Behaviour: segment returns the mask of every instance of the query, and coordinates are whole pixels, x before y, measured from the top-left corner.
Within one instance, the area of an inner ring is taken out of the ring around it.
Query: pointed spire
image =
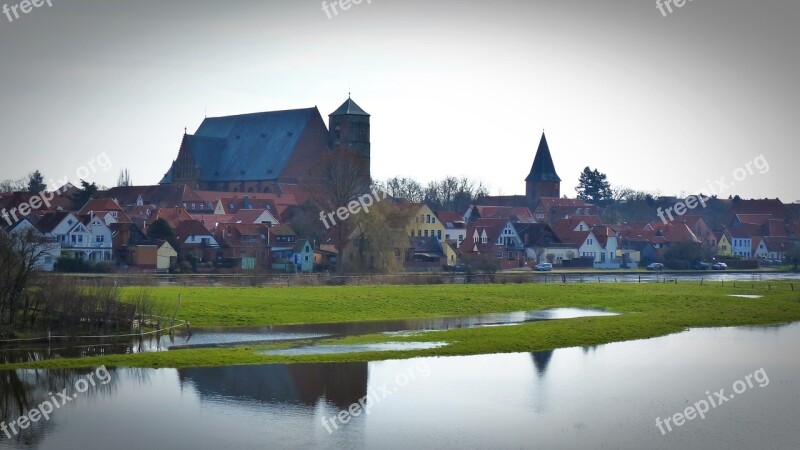
[[[543,129],[542,137],[529,175],[525,180],[527,182],[537,182],[541,181],[552,182],[559,182],[561,181],[556,172],[545,134]]]

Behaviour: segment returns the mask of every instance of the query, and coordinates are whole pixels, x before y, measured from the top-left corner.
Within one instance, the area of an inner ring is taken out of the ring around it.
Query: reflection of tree
[[[554,350],[549,350],[547,351],[533,352],[531,354],[533,362],[539,376],[542,377],[544,376],[546,372],[551,359],[554,352]]]
[[[368,364],[358,363],[270,365],[182,369],[178,370],[180,382],[192,384],[202,398],[222,396],[243,401],[250,401],[254,400],[265,403],[284,403],[297,404],[313,407],[319,399],[323,398],[340,408],[346,408],[367,394]]]
[[[47,401],[51,401],[51,396],[56,396],[66,388],[68,396],[75,393],[75,383],[80,379],[85,379],[90,370],[61,369],[63,370],[18,370],[0,371],[0,421],[8,424]],[[45,430],[53,426],[51,421],[41,419],[24,430],[17,428],[18,434],[12,437],[17,443],[27,446],[37,446],[45,435]],[[112,381],[105,385],[94,375],[95,386],[89,385],[89,390],[79,395],[91,397],[112,392],[117,373],[113,370],[107,369]],[[2,433],[0,440],[5,440],[6,436]],[[57,415],[55,407],[51,417]]]

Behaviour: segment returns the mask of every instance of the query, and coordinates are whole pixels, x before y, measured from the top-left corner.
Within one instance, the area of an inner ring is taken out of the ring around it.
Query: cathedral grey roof
[[[194,135],[185,135],[184,141],[192,155],[196,166],[200,171],[198,179],[205,182],[222,181],[248,181],[277,179],[283,171],[294,151],[300,137],[310,122],[316,118],[321,121],[319,110],[312,108],[258,113],[210,118],[204,120]],[[173,174],[171,169],[162,182],[170,182]]]

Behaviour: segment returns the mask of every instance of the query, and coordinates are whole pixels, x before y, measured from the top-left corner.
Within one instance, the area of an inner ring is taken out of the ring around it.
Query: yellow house
[[[715,233],[718,241],[717,248],[717,256],[732,256],[732,247],[730,243],[730,239],[727,232],[721,232],[719,233]]]
[[[439,220],[434,212],[424,203],[407,204],[407,208],[414,208],[415,214],[410,219],[406,229],[410,237],[436,237],[440,243],[444,241],[445,237],[445,226]]]

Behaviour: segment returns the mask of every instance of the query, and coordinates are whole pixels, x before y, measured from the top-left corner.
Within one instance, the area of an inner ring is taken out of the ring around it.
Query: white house
[[[111,262],[113,258],[112,230],[104,223],[103,217],[91,214],[80,219],[70,212],[47,213],[41,218],[37,226],[43,233],[48,233],[59,241],[61,248],[61,254],[75,259],[97,262]]]
[[[744,259],[751,259],[753,250],[752,241],[752,237],[743,229],[730,228],[729,230],[732,240],[731,244],[732,250],[732,255],[739,256]]]

